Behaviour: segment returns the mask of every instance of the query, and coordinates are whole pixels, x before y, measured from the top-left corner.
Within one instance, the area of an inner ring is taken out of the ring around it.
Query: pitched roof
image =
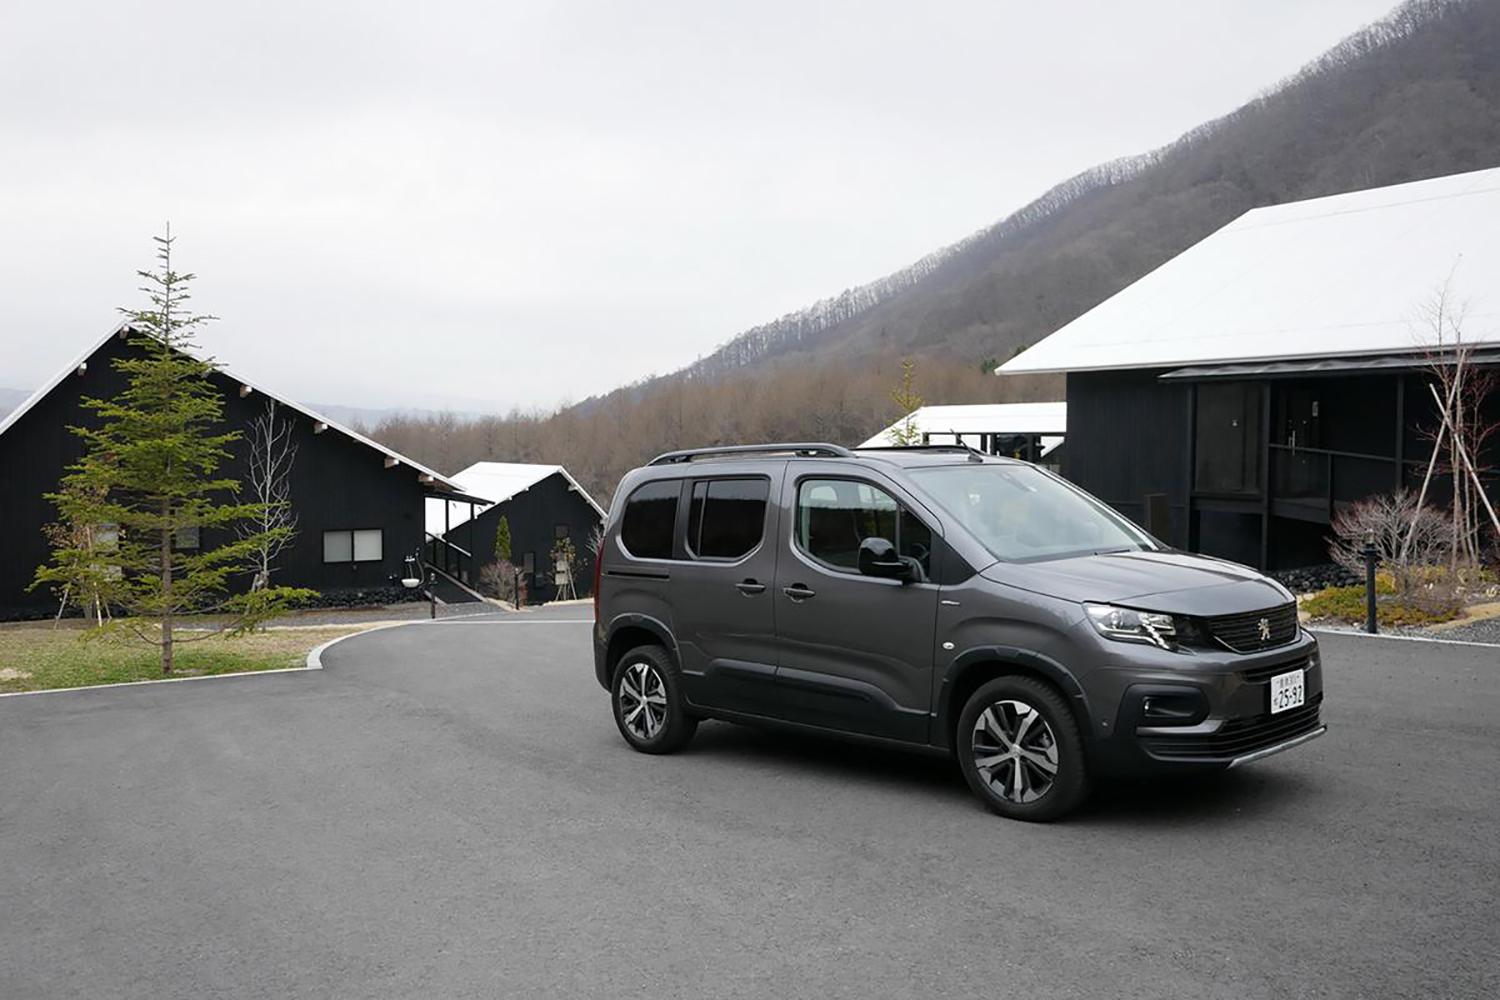
[[[1014,403],[924,406],[913,412],[912,417],[918,432],[939,435],[975,435],[988,433],[1062,435],[1066,434],[1066,416],[1067,406],[1066,402]],[[898,421],[862,443],[859,447],[877,447],[890,444],[889,433],[905,421]]]
[[[489,503],[477,506],[474,510],[475,517],[496,505],[507,501],[555,474],[563,476],[571,490],[580,494],[602,518],[607,514],[562,465],[489,462],[478,462],[451,477],[466,493],[485,498]],[[438,501],[427,504],[426,531],[440,536],[445,530],[465,523],[470,518],[470,504],[457,502]],[[446,502],[448,509],[446,523],[443,506]]]
[[[458,493],[465,492],[457,483],[429,468],[301,404],[278,395],[221,368],[219,372],[226,377],[299,413],[311,420],[348,437],[415,471],[422,477],[430,477],[433,486],[445,487]],[[97,339],[71,363],[61,369],[22,403],[0,421],[0,434],[3,434],[31,409],[60,385],[67,377],[84,365],[114,337],[124,335],[129,328],[129,322],[119,324]]]
[[[1433,345],[1422,310],[1450,277],[1453,297],[1468,302],[1464,339],[1474,344],[1500,342],[1500,170],[1496,168],[1251,210],[1001,366],[999,373],[1162,367],[1189,364],[1417,352]]]

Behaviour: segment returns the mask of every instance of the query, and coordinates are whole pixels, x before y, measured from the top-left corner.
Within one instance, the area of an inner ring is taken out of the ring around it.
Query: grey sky
[[[1146,2],[859,2],[332,3],[321,0],[247,3],[7,3],[0,24],[0,386],[29,389],[115,321],[114,306],[136,303],[134,269],[151,264],[151,238],[171,218],[181,265],[199,273],[195,303],[221,316],[204,343],[228,365],[300,399],[366,406],[440,406],[490,411],[570,400],[691,361],[738,331],[894,269],[995,220],[1067,176],[1099,161],[1149,148],[1232,108],[1389,8],[1395,0],[1150,0]]]

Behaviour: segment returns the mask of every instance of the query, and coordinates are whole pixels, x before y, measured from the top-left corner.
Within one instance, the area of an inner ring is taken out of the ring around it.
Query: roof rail
[[[649,462],[650,466],[691,462],[697,459],[709,457],[766,454],[790,454],[797,457],[853,457],[853,452],[846,448],[835,444],[816,442],[790,442],[755,445],[742,445],[709,447],[668,452],[658,456]]]
[[[971,458],[983,459],[988,456],[971,446],[960,444],[927,444],[923,445],[904,445],[862,446],[855,450],[863,452],[872,451],[923,451],[954,452],[966,454]]]

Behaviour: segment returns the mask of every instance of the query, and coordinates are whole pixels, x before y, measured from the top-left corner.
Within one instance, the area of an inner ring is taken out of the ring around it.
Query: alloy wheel
[[[626,666],[620,681],[618,696],[621,720],[633,736],[644,741],[654,739],[661,731],[667,717],[667,702],[665,686],[655,667],[648,662],[639,661]]]
[[[977,718],[971,736],[971,745],[974,765],[982,781],[1003,801],[1023,804],[1037,801],[1052,788],[1059,768],[1057,742],[1051,726],[1034,706],[1020,700],[1003,700],[991,704]]]

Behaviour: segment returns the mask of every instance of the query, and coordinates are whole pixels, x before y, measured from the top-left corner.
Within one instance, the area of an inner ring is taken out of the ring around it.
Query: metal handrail
[[[651,460],[649,466],[690,462],[700,458],[725,455],[730,456],[762,454],[790,454],[796,457],[855,457],[853,452],[843,446],[822,442],[791,442],[767,444],[722,446],[680,450],[664,453]]]
[[[428,541],[434,543],[440,543],[447,548],[454,550],[464,556],[472,559],[472,553],[458,545],[439,535],[429,532],[424,532]]]

